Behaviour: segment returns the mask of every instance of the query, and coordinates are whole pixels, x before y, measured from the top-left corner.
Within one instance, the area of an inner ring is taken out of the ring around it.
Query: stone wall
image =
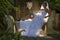
[[[54,12],[53,11],[48,21],[47,28],[47,34],[55,34],[59,33],[59,14],[57,14]]]

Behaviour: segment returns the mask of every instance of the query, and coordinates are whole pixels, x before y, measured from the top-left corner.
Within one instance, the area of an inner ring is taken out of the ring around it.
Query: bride
[[[44,21],[44,25],[43,23],[42,29],[38,30],[37,34],[42,37],[45,36],[46,36],[46,32],[47,24],[49,17],[51,14],[51,10],[49,10],[49,6],[47,2],[45,1],[41,6],[40,10],[45,11],[45,14],[43,19]],[[43,14],[42,12],[41,14]]]

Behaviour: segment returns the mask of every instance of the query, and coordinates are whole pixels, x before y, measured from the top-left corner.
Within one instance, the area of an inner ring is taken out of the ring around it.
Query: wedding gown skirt
[[[20,21],[20,28],[26,30],[22,32],[21,35],[24,36],[33,37],[37,37],[39,35],[36,34],[38,30],[42,28],[42,27],[45,22],[44,23],[44,18],[46,14],[46,12],[45,11],[41,11],[39,12],[35,14],[34,13],[34,18],[30,21],[31,20],[25,21]]]

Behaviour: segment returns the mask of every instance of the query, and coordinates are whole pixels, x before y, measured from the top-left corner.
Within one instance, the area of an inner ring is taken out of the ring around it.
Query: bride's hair
[[[49,7],[48,2],[44,1],[43,4],[42,4],[40,9],[44,9],[44,6],[46,6],[46,7],[49,11]]]

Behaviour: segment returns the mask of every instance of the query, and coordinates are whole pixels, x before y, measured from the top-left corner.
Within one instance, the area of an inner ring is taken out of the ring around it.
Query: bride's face
[[[43,4],[43,7],[46,8],[46,6],[47,5]]]
[[[46,8],[47,6],[47,4],[45,3],[43,3],[43,7]]]

